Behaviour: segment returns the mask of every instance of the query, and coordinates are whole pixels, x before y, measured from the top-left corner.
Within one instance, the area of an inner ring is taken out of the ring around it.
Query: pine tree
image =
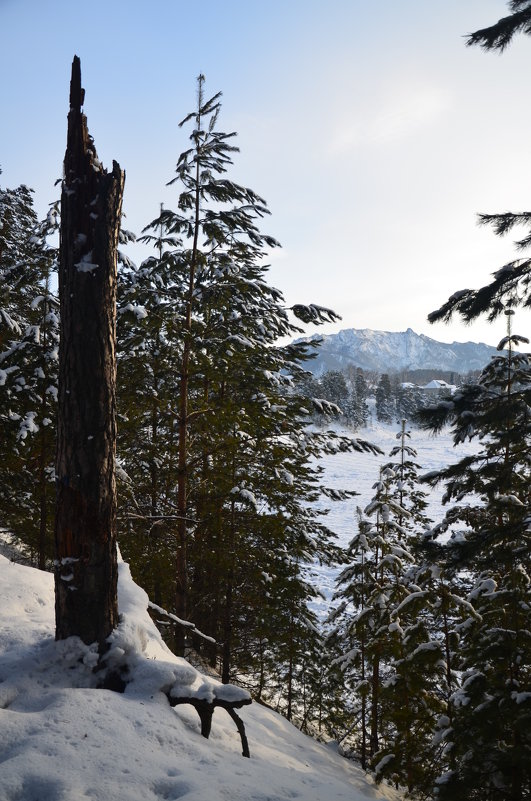
[[[390,467],[381,470],[380,480],[374,485],[376,492],[363,515],[359,514],[359,531],[350,543],[347,553],[349,564],[338,577],[338,590],[335,597],[343,600],[339,610],[331,616],[340,622],[344,669],[349,673],[352,665],[356,672],[355,684],[360,694],[361,737],[357,744],[363,765],[379,753],[386,726],[381,707],[382,683],[391,658],[398,628],[391,619],[391,611],[409,594],[401,577],[413,559],[402,540],[403,529],[397,522],[397,516],[408,516],[408,512],[392,498],[391,485],[394,474]]]
[[[456,505],[446,514],[445,527],[461,522],[468,526],[451,543],[448,558],[472,574],[473,584],[469,597],[477,618],[463,639],[461,650],[462,685],[452,696],[453,724],[451,736],[455,766],[439,779],[438,796],[442,799],[497,799],[517,801],[528,797],[531,779],[529,767],[531,763],[531,640],[527,619],[531,606],[531,581],[528,574],[530,548],[529,519],[531,362],[529,355],[516,353],[513,348],[529,340],[511,333],[510,321],[513,311],[508,309],[508,335],[500,342],[499,349],[508,351],[493,359],[483,372],[477,384],[464,387],[462,392],[433,410],[431,422],[426,411],[423,423],[435,430],[450,422],[454,429],[454,442],[477,436],[482,446],[479,452],[431,476],[431,483],[446,480],[446,499],[460,501],[468,495],[479,496],[483,505]]]
[[[32,190],[22,185],[13,190],[0,188],[0,345],[2,349],[9,338],[21,335],[26,319],[27,311],[32,301],[31,278],[35,273],[35,266],[39,257],[38,245],[35,238],[38,222],[33,206]]]
[[[361,368],[357,368],[356,371],[354,386],[356,398],[356,405],[354,421],[357,427],[366,427],[369,416],[369,410],[367,404],[368,388]]]
[[[396,395],[396,411],[399,416],[409,421],[414,421],[417,409],[423,405],[424,399],[423,395],[416,389],[410,386],[402,384],[398,387]]]
[[[147,591],[152,601],[162,607],[170,606],[174,578],[169,576],[167,566],[175,561],[175,523],[177,514],[175,492],[177,477],[177,429],[175,417],[172,411],[178,392],[175,362],[180,343],[180,326],[174,312],[181,300],[180,288],[172,280],[171,262],[162,258],[163,241],[162,236],[155,244],[160,258],[149,258],[138,269],[121,251],[118,290],[118,356],[117,379],[118,433],[118,501],[123,553],[132,563],[136,578]],[[122,232],[123,245],[135,237],[128,232]]]
[[[344,712],[350,710],[342,726],[348,727],[342,741],[352,746],[363,767],[371,767],[378,780],[386,778],[406,787],[412,792],[428,794],[443,762],[446,744],[448,701],[453,683],[455,647],[454,625],[450,625],[448,609],[459,605],[459,599],[448,601],[434,585],[441,573],[435,565],[416,561],[422,556],[416,542],[424,533],[429,522],[425,515],[426,493],[421,490],[415,451],[408,443],[409,435],[403,422],[397,437],[401,442],[391,453],[392,461],[383,466],[374,498],[363,514],[359,511],[359,530],[349,546],[347,555],[348,565],[339,576],[336,597],[342,601],[330,617],[336,626],[329,638],[336,664],[342,667],[345,677]],[[450,670],[451,681],[448,688],[444,688]]]
[[[328,371],[321,377],[320,382],[322,394],[323,398],[335,404],[342,410],[348,398],[349,393],[344,374],[339,371]]]
[[[120,303],[122,355],[120,364],[122,432],[119,451],[124,472],[123,507],[131,536],[122,543],[124,554],[132,559],[135,574],[163,599],[165,608],[183,618],[182,589],[186,586],[186,605],[196,626],[223,646],[219,654],[213,644],[193,635],[193,643],[215,664],[218,657],[224,682],[244,670],[252,686],[261,694],[276,670],[278,690],[292,714],[303,683],[304,653],[318,647],[309,605],[316,593],[305,573],[312,560],[332,561],[339,553],[315,503],[321,493],[321,469],[314,464],[320,453],[344,449],[371,450],[363,441],[307,429],[312,403],[295,391],[314,346],[305,342],[279,346],[277,340],[301,332],[292,315],[308,323],[335,319],[334,312],[315,305],[286,308],[281,294],[266,283],[265,249],[278,243],[258,230],[257,221],[268,213],[265,202],[251,190],[235,184],[223,175],[232,163],[232,134],[217,133],[219,95],[205,101],[201,77],[198,109],[186,119],[195,122],[191,148],[178,159],[177,178],[181,188],[176,212],[165,208],[148,228],[147,239],[155,245],[155,254],[137,269],[126,266]],[[141,564],[149,553],[157,569],[146,571]],[[183,457],[187,506],[182,507]],[[177,543],[177,583],[172,573]],[[180,630],[177,645],[181,651],[185,640]],[[186,387],[186,408],[181,404]]]
[[[508,6],[511,13],[506,17],[500,19],[496,24],[467,35],[467,42],[468,46],[479,44],[483,49],[503,51],[510,43],[515,35],[520,32],[531,36],[531,0],[509,0]]]
[[[388,374],[382,374],[379,381],[376,391],[376,409],[377,419],[382,422],[388,423],[392,422],[395,412],[395,406],[389,376]]]
[[[3,521],[18,540],[19,548],[43,570],[52,560],[53,548],[50,533],[53,517],[53,495],[58,357],[58,301],[52,289],[57,269],[57,251],[46,242],[57,231],[57,207],[53,205],[45,221],[38,224],[29,189],[22,187],[14,192],[7,191],[0,193],[2,220],[1,262],[2,290],[5,304],[0,312],[4,327],[0,332],[3,348],[0,352],[0,396],[2,400],[0,419],[2,430],[0,445],[0,494],[3,512]]]
[[[427,493],[422,489],[419,473],[421,467],[416,460],[418,456],[417,452],[409,443],[412,434],[407,428],[407,421],[403,417],[400,430],[396,435],[399,444],[392,448],[389,454],[391,461],[384,466],[394,471],[395,479],[392,484],[393,494],[400,508],[406,509],[407,514],[399,514],[397,520],[398,524],[409,532],[416,532],[428,526],[431,521],[425,514],[428,505],[427,500]]]
[[[378,753],[372,758],[377,779],[388,778],[417,792],[429,788],[434,777],[430,771],[432,734],[437,720],[443,709],[437,689],[443,674],[440,647],[430,626],[430,600],[425,590],[418,585],[418,567],[414,562],[415,540],[431,521],[425,516],[427,494],[421,490],[415,449],[408,443],[411,435],[406,429],[406,421],[402,420],[400,432],[396,434],[399,444],[390,451],[391,461],[384,465],[383,474],[388,476],[387,489],[388,502],[394,505],[395,526],[388,534],[392,554],[400,558],[394,563],[392,573],[387,577],[388,615],[388,642],[381,645],[381,658],[385,665],[385,677],[382,683],[380,716],[384,733]]]

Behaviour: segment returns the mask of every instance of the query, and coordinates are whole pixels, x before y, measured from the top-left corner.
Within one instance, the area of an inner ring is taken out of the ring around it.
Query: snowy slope
[[[0,801],[154,801],[182,799],[189,801],[286,801],[298,798],[302,801],[391,801],[400,798],[392,789],[375,786],[358,768],[326,747],[305,736],[280,716],[256,704],[241,710],[250,743],[251,759],[242,758],[240,740],[232,722],[222,709],[215,712],[211,737],[208,741],[200,736],[197,715],[191,707],[170,708],[164,695],[157,691],[157,680],[167,672],[188,669],[187,663],[171,654],[161,640],[146,611],[147,595],[132,582],[127,565],[121,564],[119,586],[122,644],[127,640],[136,660],[134,679],[124,695],[94,689],[90,665],[95,655],[75,638],[55,644],[53,637],[54,596],[52,575],[12,563],[0,555]]]
[[[0,555],[0,801],[153,801],[161,799],[195,801],[283,801],[299,798],[303,801],[358,801],[401,798],[390,787],[376,787],[355,765],[339,757],[332,749],[309,739],[279,715],[256,704],[241,710],[250,743],[251,760],[242,758],[240,740],[233,723],[222,709],[216,710],[211,737],[207,742],[200,736],[197,715],[191,707],[170,708],[164,695],[157,691],[163,677],[175,670],[188,670],[187,663],[169,652],[147,614],[145,593],[132,582],[127,565],[120,565],[119,602],[122,621],[119,638],[135,664],[134,679],[124,695],[96,689],[90,668],[95,655],[76,639],[54,643],[54,603],[52,575],[12,563]],[[347,544],[355,529],[355,508],[369,502],[380,465],[396,441],[397,427],[376,423],[358,434],[383,448],[385,457],[348,453],[323,457],[327,483],[332,487],[358,490],[360,497],[330,505],[329,524],[337,533],[340,543]],[[448,434],[435,438],[413,429],[410,443],[418,450],[418,460],[427,473],[475,449],[473,443],[454,449]],[[316,578],[328,598],[332,595],[336,570],[316,567]],[[434,519],[441,518],[440,490],[431,495],[429,514]]]
[[[406,369],[435,369],[465,374],[472,370],[482,369],[496,352],[496,348],[481,343],[465,342],[442,343],[424,335],[418,335],[410,328],[403,332],[386,332],[367,329],[344,329],[336,334],[324,335],[315,335],[308,339],[322,339],[316,358],[305,365],[316,375],[320,375],[328,370],[341,370],[350,365],[380,372],[394,372]]]

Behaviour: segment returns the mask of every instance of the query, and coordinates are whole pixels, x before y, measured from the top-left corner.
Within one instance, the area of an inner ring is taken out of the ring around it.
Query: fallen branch
[[[152,602],[148,600],[148,607],[166,616],[174,622],[200,637],[217,646],[216,640],[210,636],[203,633],[196,628],[195,624],[189,621],[186,621],[171,613]]]

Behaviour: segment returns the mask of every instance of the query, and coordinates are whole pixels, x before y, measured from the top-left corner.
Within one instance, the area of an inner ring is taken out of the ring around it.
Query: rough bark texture
[[[125,174],[114,161],[112,173],[107,173],[100,164],[81,109],[84,97],[79,59],[75,56],[72,67],[67,144],[61,202],[61,229],[59,285],[61,314],[58,439],[56,461],[57,497],[55,529],[56,559],[55,583],[56,601],[56,639],[77,635],[86,643],[97,642],[101,652],[118,619],[117,590],[115,459],[116,424],[115,417],[116,266],[118,236]]]

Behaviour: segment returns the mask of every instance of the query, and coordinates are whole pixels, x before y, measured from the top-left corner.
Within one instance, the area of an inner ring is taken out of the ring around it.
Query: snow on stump
[[[248,692],[234,685],[216,685],[205,682],[194,691],[188,683],[180,681],[175,683],[166,694],[172,707],[183,704],[190,704],[195,708],[199,716],[201,724],[201,735],[208,739],[211,731],[212,717],[216,706],[225,709],[234,722],[240,735],[242,746],[242,756],[249,758],[250,754],[244,723],[235,710],[253,702]]]

